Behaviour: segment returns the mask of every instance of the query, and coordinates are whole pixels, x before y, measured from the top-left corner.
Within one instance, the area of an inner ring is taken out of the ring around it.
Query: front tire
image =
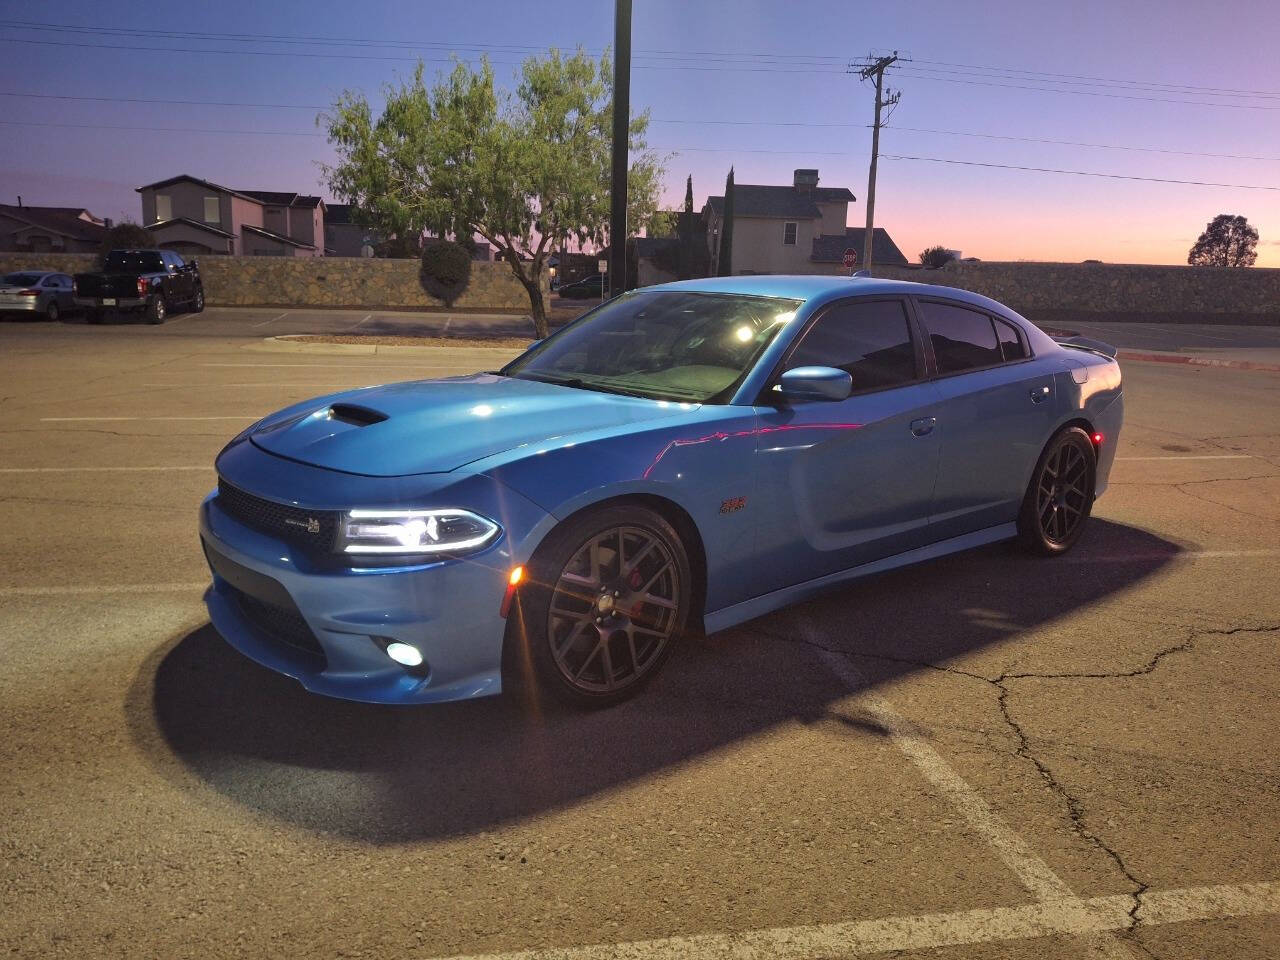
[[[46,319],[50,322],[59,322],[61,315],[60,307],[56,301],[50,301],[46,308],[45,313]]]
[[[155,324],[163,324],[167,316],[167,308],[163,296],[157,295],[152,298],[146,309],[146,318],[148,323]]]
[[[195,295],[192,300],[190,306],[191,313],[201,313],[204,309],[205,305],[204,296],[202,288],[197,288]]]
[[[1019,514],[1018,529],[1020,540],[1031,552],[1048,556],[1060,555],[1071,549],[1081,536],[1093,505],[1096,477],[1096,452],[1088,434],[1080,427],[1069,427],[1055,435],[1042,453],[1034,471]]]
[[[693,580],[686,551],[675,529],[660,514],[640,506],[612,506],[579,515],[552,531],[536,553],[511,615],[509,641],[515,643],[523,664],[530,667],[539,687],[571,705],[594,708],[612,705],[633,696],[660,670],[689,622]]]

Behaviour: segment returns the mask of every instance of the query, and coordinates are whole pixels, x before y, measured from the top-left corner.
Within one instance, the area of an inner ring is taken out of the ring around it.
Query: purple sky
[[[864,221],[871,90],[844,71],[845,60],[896,47],[915,61],[890,79],[903,98],[881,140],[881,153],[1137,176],[1280,187],[1280,16],[1268,2],[1014,2],[893,4],[645,0],[635,4],[632,108],[652,108],[651,144],[668,154],[667,200],[677,204],[691,172],[697,205],[721,188],[731,162],[739,183],[788,183],[793,167],[819,167],[823,185],[852,188],[851,225]],[[345,87],[376,95],[382,82],[411,70],[414,57],[478,56],[474,45],[602,49],[612,38],[612,4],[442,3],[232,2],[174,7],[103,1],[41,4],[0,0],[0,202],[87,206],[99,215],[141,217],[135,186],[185,172],[236,188],[325,192],[317,165],[332,156],[314,124],[317,110]],[[880,167],[876,217],[910,257],[936,242],[985,259],[1041,259],[1179,263],[1205,223],[1219,212],[1243,213],[1261,232],[1258,265],[1280,266],[1280,191],[1149,183],[884,158]],[[147,36],[141,30],[398,42],[401,46],[264,42]],[[305,105],[302,109],[51,100],[47,97],[155,98]],[[85,124],[289,132],[298,136],[71,127]],[[508,81],[522,50],[489,49],[501,81]],[[956,133],[1072,141],[1111,148],[960,136]],[[1077,84],[1047,89],[1046,77],[1016,71],[1074,75]],[[87,28],[87,32],[17,26],[16,21]],[[1246,160],[1149,150],[1260,157]],[[1227,96],[1194,87],[1250,91]],[[233,55],[188,52],[194,49],[241,51]]]

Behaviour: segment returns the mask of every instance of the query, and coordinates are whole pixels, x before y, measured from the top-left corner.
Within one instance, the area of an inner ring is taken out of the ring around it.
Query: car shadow
[[[138,675],[126,706],[133,735],[164,773],[189,787],[192,773],[222,794],[250,808],[311,829],[371,843],[393,843],[470,833],[566,806],[789,722],[834,722],[852,738],[885,735],[876,721],[831,706],[853,691],[817,657],[816,643],[861,656],[860,669],[873,685],[1011,639],[1136,586],[1175,558],[1184,548],[1136,528],[1095,520],[1074,553],[1063,559],[1035,559],[1003,544],[855,582],[824,596],[681,648],[658,679],[636,698],[613,709],[585,713],[503,697],[463,703],[420,707],[373,706],[322,698],[242,657],[206,625],[158,651]]]

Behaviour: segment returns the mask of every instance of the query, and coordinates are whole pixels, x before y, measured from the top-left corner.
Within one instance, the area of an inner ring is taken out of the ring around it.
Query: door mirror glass
[[[852,376],[847,372],[833,367],[817,366],[802,366],[788,370],[780,376],[780,391],[784,398],[794,400],[837,401],[848,398],[852,391]]]

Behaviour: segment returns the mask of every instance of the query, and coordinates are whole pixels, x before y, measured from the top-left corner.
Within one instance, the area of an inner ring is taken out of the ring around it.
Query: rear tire
[[[570,705],[589,708],[609,707],[634,695],[658,673],[689,623],[693,582],[687,554],[676,530],[659,514],[644,507],[620,505],[600,508],[571,519],[551,532],[526,567],[526,577],[508,618],[507,642],[509,674],[514,672],[517,685],[528,693],[528,681]]]
[[[147,306],[145,315],[148,323],[155,324],[160,324],[164,323],[167,316],[167,308],[163,296],[155,295]]]
[[[1096,478],[1096,452],[1088,434],[1080,427],[1068,427],[1054,436],[1041,454],[1031,478],[1018,518],[1018,533],[1023,546],[1032,552],[1046,556],[1060,555],[1071,549],[1082,535],[1093,504]]]

